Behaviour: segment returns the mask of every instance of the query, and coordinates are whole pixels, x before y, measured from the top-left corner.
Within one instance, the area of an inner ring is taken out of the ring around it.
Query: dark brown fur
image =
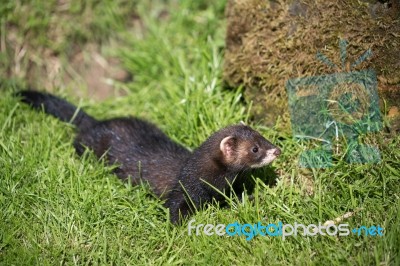
[[[188,157],[185,163],[178,173],[178,181],[169,194],[165,204],[170,209],[171,219],[175,223],[180,221],[179,212],[183,218],[185,217],[204,204],[210,202],[214,199],[218,201],[224,201],[224,197],[221,192],[228,194],[232,187],[237,195],[241,195],[244,189],[243,184],[250,169],[265,159],[265,152],[272,150],[275,156],[280,155],[280,150],[255,131],[249,127],[244,125],[234,125],[223,129],[215,133],[210,137]],[[229,138],[225,144],[228,148],[228,154],[219,148],[225,138]],[[258,146],[258,152],[254,153],[252,149]]]
[[[88,147],[99,157],[105,156],[107,162],[112,165],[116,165],[115,174],[125,181],[129,177],[134,185],[144,181],[148,183],[156,195],[166,200],[164,205],[170,209],[170,218],[173,223],[178,223],[182,217],[190,215],[195,209],[212,200],[223,201],[224,198],[215,188],[225,193],[232,187],[241,195],[246,171],[267,164],[280,154],[280,150],[265,139],[257,132],[245,125],[233,125],[216,132],[192,153],[182,146],[169,139],[165,134],[154,125],[146,121],[136,118],[117,118],[101,121],[96,120],[81,110],[77,111],[76,107],[62,99],[50,94],[33,91],[23,91],[18,93],[24,102],[37,109],[41,109],[63,121],[73,123],[78,130],[74,143],[75,148],[80,156]]]

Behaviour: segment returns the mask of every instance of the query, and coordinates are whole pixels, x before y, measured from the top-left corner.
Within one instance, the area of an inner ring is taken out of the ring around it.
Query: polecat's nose
[[[276,156],[279,156],[281,154],[281,150],[279,148],[275,148],[275,151],[272,153]]]

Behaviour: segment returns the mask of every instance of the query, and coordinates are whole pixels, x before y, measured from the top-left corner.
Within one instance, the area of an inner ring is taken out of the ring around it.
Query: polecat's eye
[[[257,153],[258,151],[258,147],[253,147],[252,151],[254,152],[252,153]]]

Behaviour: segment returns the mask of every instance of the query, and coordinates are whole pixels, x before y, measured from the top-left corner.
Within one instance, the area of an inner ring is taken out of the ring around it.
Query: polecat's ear
[[[226,159],[232,159],[235,155],[235,147],[236,141],[235,137],[231,136],[227,136],[229,137],[225,137],[220,143],[220,149]]]

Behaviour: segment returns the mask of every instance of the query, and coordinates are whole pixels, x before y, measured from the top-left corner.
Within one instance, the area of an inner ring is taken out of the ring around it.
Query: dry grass
[[[373,57],[351,70],[371,68],[376,70],[379,81],[378,89],[383,97],[392,105],[398,106],[400,99],[397,93],[400,89],[399,79],[400,75],[400,56],[398,52],[400,45],[400,8],[396,1],[388,1],[393,4],[382,4],[376,1],[365,2],[361,1],[310,1],[306,0],[298,1],[263,1],[259,0],[243,1],[233,1],[228,1],[227,14],[227,50],[225,57],[224,76],[230,85],[235,86],[243,83],[246,88],[246,99],[253,102],[254,115],[265,123],[273,125],[277,118],[287,110],[285,84],[288,79],[298,77],[307,77],[349,71],[349,65],[368,49],[372,49]],[[346,39],[349,44],[346,64],[342,67],[339,46],[339,39]],[[322,53],[340,68],[334,70],[315,58],[318,51]],[[395,130],[400,129],[400,124],[393,124]]]

